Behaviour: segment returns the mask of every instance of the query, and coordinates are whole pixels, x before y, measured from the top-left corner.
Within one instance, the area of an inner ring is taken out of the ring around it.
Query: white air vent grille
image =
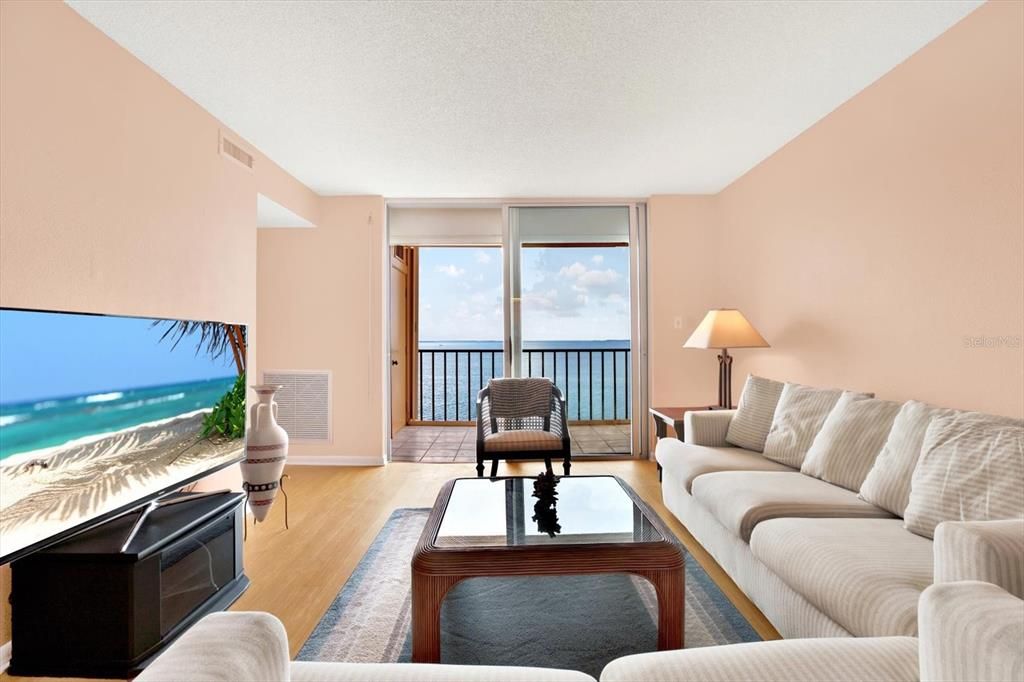
[[[221,155],[236,162],[251,171],[254,166],[254,157],[241,146],[227,137],[221,132],[219,138],[219,151]]]
[[[303,370],[274,370],[263,372],[264,382],[268,384],[278,384],[284,387],[276,394],[275,399],[278,405],[278,421],[293,440],[316,441],[331,441],[331,372],[324,370],[307,371]]]

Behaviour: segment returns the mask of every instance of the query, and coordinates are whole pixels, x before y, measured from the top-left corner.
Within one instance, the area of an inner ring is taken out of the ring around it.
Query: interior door
[[[395,254],[392,258],[390,289],[390,299],[391,322],[390,326],[391,398],[391,432],[392,436],[408,424],[408,369],[407,365],[408,351],[408,302],[410,270],[408,260],[400,256],[406,252],[406,247],[395,247]]]

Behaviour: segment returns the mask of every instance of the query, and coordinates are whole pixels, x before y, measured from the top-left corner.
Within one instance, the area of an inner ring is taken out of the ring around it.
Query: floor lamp
[[[722,352],[718,355],[719,367],[718,407],[732,409],[731,388],[731,372],[732,356],[728,353],[728,348],[743,348],[770,347],[767,342],[737,309],[711,309],[685,343],[684,348],[718,349]]]

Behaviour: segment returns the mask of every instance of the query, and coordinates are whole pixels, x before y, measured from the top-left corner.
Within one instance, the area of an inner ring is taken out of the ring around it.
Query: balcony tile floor
[[[475,428],[463,426],[406,426],[394,436],[392,446],[392,460],[407,462],[476,462]],[[570,425],[573,455],[599,455],[628,454],[630,447],[630,426],[626,424]]]

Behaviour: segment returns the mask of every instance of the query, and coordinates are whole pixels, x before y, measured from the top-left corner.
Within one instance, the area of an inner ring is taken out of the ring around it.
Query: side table
[[[670,426],[679,440],[684,440],[684,416],[686,412],[719,409],[723,409],[712,405],[701,405],[697,406],[673,407],[649,407],[649,413],[653,417],[656,429],[656,436],[658,440],[667,436],[667,430]],[[662,468],[659,462],[657,466],[660,482],[662,475]]]

